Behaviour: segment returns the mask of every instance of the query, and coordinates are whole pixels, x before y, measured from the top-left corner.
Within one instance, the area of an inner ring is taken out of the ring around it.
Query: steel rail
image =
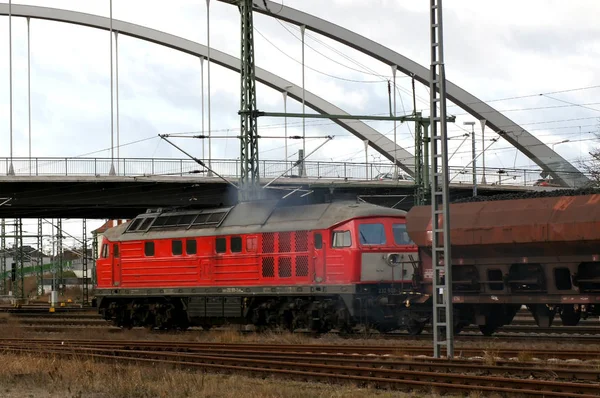
[[[16,341],[21,342],[26,341],[30,344],[54,344],[73,347],[87,344],[96,347],[104,346],[142,349],[195,352],[232,353],[238,352],[253,353],[277,352],[281,353],[329,355],[351,354],[358,355],[396,355],[400,353],[407,355],[431,355],[432,351],[431,347],[403,345],[361,345],[303,344],[219,343],[160,341],[126,340],[119,341],[113,340],[65,339],[36,339],[0,338],[0,345]],[[463,356],[483,356],[492,352],[496,357],[505,358],[517,357],[524,352],[533,357],[544,359],[576,359],[585,360],[600,359],[600,352],[597,348],[587,347],[583,350],[537,349],[496,348],[484,347],[469,347],[457,346],[457,353]]]
[[[600,384],[579,383],[483,376],[469,374],[377,368],[353,365],[347,366],[330,364],[243,358],[239,357],[234,358],[210,355],[200,355],[165,352],[148,351],[79,349],[75,351],[73,347],[53,348],[46,349],[39,347],[30,348],[16,347],[7,351],[18,352],[45,353],[51,355],[64,355],[77,358],[83,356],[121,362],[126,361],[138,364],[159,362],[174,365],[178,367],[195,367],[215,371],[227,370],[293,377],[299,376],[305,378],[341,382],[347,381],[373,384],[383,388],[402,389],[409,387],[428,388],[435,387],[445,391],[471,391],[475,389],[483,391],[516,394],[523,396],[563,396],[567,393],[573,396],[590,397],[600,395]]]

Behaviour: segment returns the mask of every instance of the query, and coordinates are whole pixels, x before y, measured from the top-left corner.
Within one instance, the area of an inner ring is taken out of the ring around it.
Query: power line
[[[470,103],[466,103],[465,105],[472,105],[482,103],[488,103],[493,102],[513,100],[518,99],[529,98],[539,96],[556,94],[570,92],[586,90],[600,88],[600,85],[589,86],[569,89],[547,92],[543,93],[531,94],[519,96],[508,97],[493,99],[478,101]],[[458,107],[458,105],[450,105],[454,106]]]
[[[324,72],[312,67],[305,64],[304,66],[309,69],[317,73],[336,79],[349,82],[360,83],[381,83],[381,80],[362,80],[350,79],[337,76]],[[270,44],[276,49],[284,55],[298,64],[302,64],[302,62],[297,60],[285,52],[263,35],[258,29],[254,28],[255,31],[266,41]]]

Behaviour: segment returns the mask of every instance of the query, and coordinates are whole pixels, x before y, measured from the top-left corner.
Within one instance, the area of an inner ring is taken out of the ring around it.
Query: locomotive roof
[[[326,229],[353,218],[384,216],[405,217],[406,211],[364,203],[340,202],[295,206],[277,206],[277,201],[242,202],[232,207],[206,210],[144,213],[129,222],[106,231],[105,236],[112,241],[126,241],[144,239],[156,239],[182,237],[224,235]]]

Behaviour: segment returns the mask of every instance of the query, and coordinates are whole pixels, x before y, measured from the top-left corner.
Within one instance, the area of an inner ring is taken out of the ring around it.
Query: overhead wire
[[[594,85],[590,86],[587,86],[575,88],[554,91],[516,96],[500,98],[484,100],[477,101],[464,104],[465,105],[473,105],[482,103],[486,103],[504,101],[519,99],[529,98],[544,95],[550,95],[570,92],[587,90],[600,88],[600,85]],[[453,106],[459,107],[459,105],[450,105]]]
[[[380,83],[380,80],[361,80],[345,78],[337,76],[324,72],[312,67],[305,64],[304,66],[309,69],[317,73],[336,79],[348,82],[359,83]],[[266,41],[272,46],[284,55],[298,64],[302,64],[302,62],[297,60],[291,56],[281,49],[271,41],[256,28],[253,29]]]

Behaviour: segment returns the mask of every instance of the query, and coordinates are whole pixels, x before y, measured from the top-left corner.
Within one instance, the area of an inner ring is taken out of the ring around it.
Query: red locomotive
[[[233,207],[208,210],[148,212],[105,233],[97,266],[97,289],[98,307],[104,317],[123,327],[185,328],[193,324],[207,328],[226,323],[244,323],[264,327],[276,326],[290,330],[307,329],[322,332],[332,329],[347,330],[358,324],[370,324],[382,331],[407,327],[411,333],[420,333],[428,316],[413,309],[410,305],[425,302],[429,297],[418,294],[421,275],[419,271],[417,249],[406,232],[404,211],[367,204],[334,203],[281,207],[275,201],[239,203]]]

